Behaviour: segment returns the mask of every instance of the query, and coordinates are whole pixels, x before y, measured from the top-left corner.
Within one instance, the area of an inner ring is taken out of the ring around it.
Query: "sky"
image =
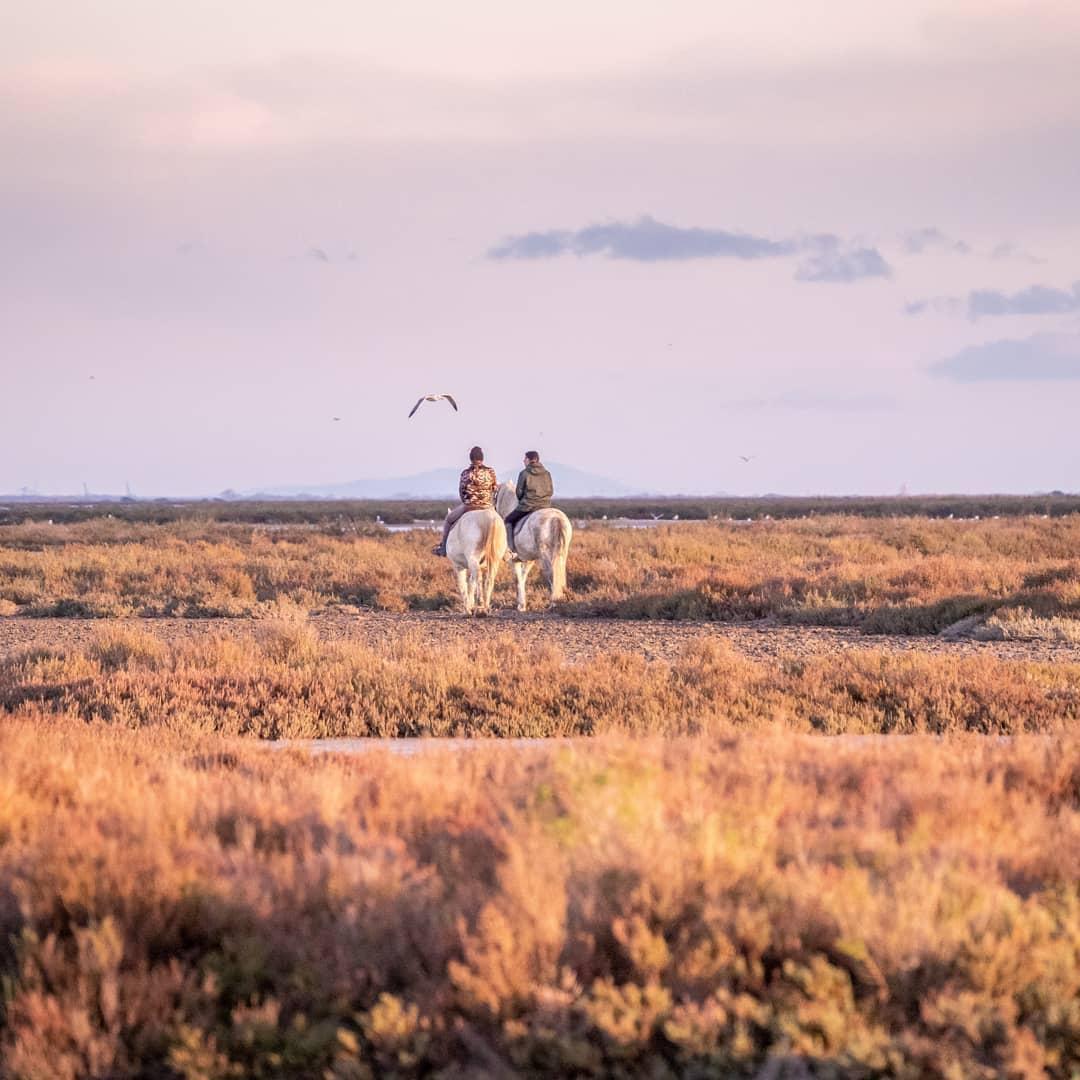
[[[1080,490],[1080,6],[1069,0],[729,0],[597,0],[526,7],[493,0],[358,2],[96,0],[93,5],[17,0],[0,10],[0,403],[0,492],[117,492],[179,496],[407,474],[462,463],[475,442],[495,461],[517,461],[523,449],[649,491],[807,494]],[[406,419],[420,393],[451,392],[461,409],[429,404]]]

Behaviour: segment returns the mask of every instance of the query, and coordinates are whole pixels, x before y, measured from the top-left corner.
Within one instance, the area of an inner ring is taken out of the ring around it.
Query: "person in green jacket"
[[[533,511],[550,507],[553,494],[553,482],[549,472],[540,461],[539,452],[530,449],[524,456],[525,467],[519,474],[516,487],[518,505],[505,519],[509,549],[514,552],[514,533],[516,525]]]

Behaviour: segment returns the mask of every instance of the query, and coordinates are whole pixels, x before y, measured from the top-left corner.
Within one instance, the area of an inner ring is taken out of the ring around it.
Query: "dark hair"
[[[484,452],[479,446],[475,446],[470,449],[469,455],[470,461],[474,463],[479,462],[483,462],[484,458]]]
[[[538,452],[534,450],[527,450],[524,456],[527,460],[531,462],[539,462],[540,456]]]

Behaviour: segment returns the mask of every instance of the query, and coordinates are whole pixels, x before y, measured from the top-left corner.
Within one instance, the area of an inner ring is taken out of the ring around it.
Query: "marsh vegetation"
[[[1074,737],[996,743],[965,736],[854,747],[776,735],[659,741],[594,741],[586,748],[352,759],[260,750],[255,743],[30,714],[0,724],[0,971],[6,988],[0,1030],[5,1075],[29,1078],[299,1076],[349,1078],[397,1075],[757,1076],[787,1065],[812,1076],[1070,1077],[1080,1068],[1080,749]]]
[[[793,521],[687,523],[634,532],[595,525],[578,531],[569,566],[569,599],[559,609],[570,616],[729,621],[771,619],[789,624],[855,626],[871,633],[931,634],[966,620],[971,633],[989,623],[988,635],[1069,638],[1080,612],[1080,513],[1061,518],[1005,518],[975,521],[825,517]],[[161,526],[97,520],[73,525],[30,523],[0,527],[0,613],[39,616],[117,616],[278,617],[336,606],[396,612],[451,609],[455,603],[454,585],[446,561],[431,557],[428,535],[387,533],[378,526],[289,525],[271,528],[186,520]],[[496,593],[496,605],[513,607],[512,575],[504,569]],[[544,603],[537,583],[529,606]]]
[[[320,638],[312,612],[398,625],[389,613],[438,611],[453,604],[453,580],[427,538],[355,522],[241,524],[207,520],[28,522],[0,527],[0,614],[38,616],[6,625],[46,627],[50,616],[78,616],[79,640],[6,649],[0,663],[0,1074],[19,1080],[138,1076],[199,1080],[235,1077],[710,1076],[1073,1077],[1080,1072],[1080,664],[1068,660],[1080,621],[1080,515],[972,521],[843,517],[670,525],[639,532],[590,525],[574,541],[566,612],[578,627],[634,627],[634,619],[702,620],[703,635],[655,656],[599,645],[571,656],[550,641],[521,648],[529,624],[508,613],[505,627],[423,615],[463,633],[439,642],[395,629],[370,642]],[[488,745],[467,754],[324,756],[268,749],[260,739],[359,735],[589,736],[543,747]],[[827,635],[846,626],[843,650],[749,656],[715,639],[715,623],[749,620],[797,628],[769,633]],[[225,619],[204,633],[161,636],[146,629],[166,614]],[[1006,659],[969,639],[1034,639],[1027,659]],[[857,631],[922,635],[923,651],[875,641]],[[905,739],[832,741],[838,733],[909,735]],[[506,572],[496,602],[514,602]],[[963,649],[931,633],[966,634]]]
[[[105,628],[88,647],[32,649],[0,659],[0,708],[12,713],[30,707],[134,728],[161,727],[180,733],[213,732],[275,739],[362,736],[522,737],[587,736],[612,732],[667,735],[716,734],[741,729],[860,734],[1061,732],[1080,719],[1080,663],[1003,660],[992,657],[887,652],[853,648],[839,654],[752,660],[719,641],[692,641],[670,662],[610,650],[570,665],[553,645],[522,651],[511,633],[483,642],[445,644],[433,654],[430,643],[405,636],[384,647],[321,641],[309,627],[296,623],[268,626],[256,638],[204,637],[169,643],[128,627]]]

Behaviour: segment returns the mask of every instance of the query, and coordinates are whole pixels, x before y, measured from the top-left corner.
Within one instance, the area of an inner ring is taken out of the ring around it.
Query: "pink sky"
[[[314,12],[276,0],[167,6],[105,0],[76,8],[50,0],[28,7],[0,42],[1,363],[7,408],[0,434],[0,491],[82,489],[190,494],[409,473],[458,462],[474,441],[504,462],[536,443],[548,458],[650,489],[789,493],[1077,489],[1080,472],[1080,268],[1076,195],[1080,156],[1080,8],[1071,3],[559,3],[529,10],[503,3],[319,4]],[[405,416],[419,392],[451,390],[462,410]]]

